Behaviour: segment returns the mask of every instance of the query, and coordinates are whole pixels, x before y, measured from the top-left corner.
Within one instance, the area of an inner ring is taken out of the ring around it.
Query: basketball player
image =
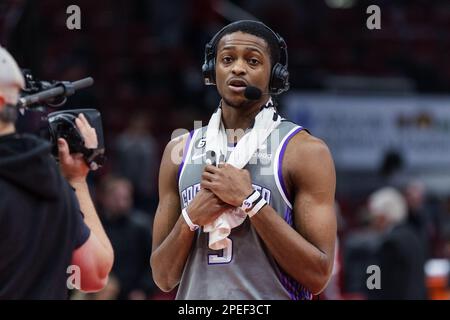
[[[14,59],[5,49],[0,46],[0,236],[0,299],[68,299],[68,290],[76,287],[85,291],[97,291],[105,287],[113,262],[113,250],[100,222],[90,196],[86,180],[89,168],[80,154],[70,154],[67,142],[61,138],[58,142],[60,170],[52,157],[50,143],[34,136],[15,132],[16,105],[18,101],[20,88],[24,88],[24,79]],[[84,116],[80,115],[76,122],[78,128],[83,136],[86,147],[95,148],[97,144],[97,135]]]
[[[266,147],[268,162],[250,162],[241,170],[223,162],[219,166],[196,164],[204,151],[206,126],[168,143],[161,163],[159,186],[160,200],[154,224],[151,264],[155,282],[163,291],[170,291],[178,286],[177,299],[310,299],[324,289],[332,271],[336,233],[336,221],[334,209],[335,171],[332,157],[325,143],[314,137],[300,126],[284,119],[268,138]],[[218,32],[206,47],[203,69],[206,84],[216,84],[221,97],[222,121],[226,129],[248,129],[252,127],[257,114],[272,103],[271,96],[288,90],[287,53],[285,41],[263,23],[252,21],[238,21],[227,26]],[[240,207],[251,213],[241,225],[232,229],[229,237],[231,245],[220,251],[211,250],[208,245],[208,235],[200,228],[211,223],[228,209]],[[179,166],[173,157],[181,143],[183,147],[183,162]],[[246,87],[256,87],[259,94],[247,98]],[[236,142],[233,136],[229,138],[231,149]],[[256,193],[259,199],[248,205]],[[265,153],[260,149],[256,157]]]

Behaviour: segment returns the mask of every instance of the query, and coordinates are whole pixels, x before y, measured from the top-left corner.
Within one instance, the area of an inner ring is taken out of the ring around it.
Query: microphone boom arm
[[[59,96],[63,96],[66,97],[74,94],[76,90],[82,89],[91,86],[94,82],[93,77],[88,77],[73,82],[65,81],[56,83],[55,87],[53,88],[20,98],[17,105],[18,108],[24,108],[31,105],[49,100]]]

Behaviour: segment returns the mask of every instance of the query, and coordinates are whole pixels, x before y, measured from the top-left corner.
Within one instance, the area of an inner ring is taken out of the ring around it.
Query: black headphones
[[[263,23],[258,21],[246,20],[240,20],[227,25],[214,35],[212,39],[206,44],[205,49],[204,63],[203,64],[202,69],[205,85],[215,85],[215,66],[217,41],[226,29],[235,24],[246,22],[260,24],[272,33],[276,39],[280,50],[280,61],[276,62],[271,71],[271,76],[269,84],[269,90],[271,94],[277,95],[288,90],[290,86],[289,82],[288,61],[287,45],[283,38]]]

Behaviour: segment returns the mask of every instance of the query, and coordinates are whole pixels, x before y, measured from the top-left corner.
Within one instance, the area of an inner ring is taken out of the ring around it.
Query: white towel
[[[226,162],[231,165],[240,169],[244,167],[248,163],[252,156],[262,145],[270,134],[281,122],[281,118],[276,112],[271,98],[265,106],[257,115],[255,119],[253,128],[250,130],[240,139]],[[213,222],[203,227],[203,232],[209,232],[209,247],[214,250],[224,249],[230,242],[227,237],[230,235],[231,229],[242,224],[246,217],[246,213],[242,211],[238,206],[236,208],[226,211]],[[219,165],[219,159],[227,157],[227,135],[222,120],[222,110],[220,106],[210,119],[206,133],[206,153],[214,151],[216,158],[216,165]]]

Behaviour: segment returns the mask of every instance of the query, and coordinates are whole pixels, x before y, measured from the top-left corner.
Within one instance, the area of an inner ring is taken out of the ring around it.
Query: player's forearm
[[[98,239],[104,248],[107,255],[112,258],[113,256],[113,251],[112,246],[105,232],[100,220],[98,216],[90,195],[88,186],[85,181],[69,181],[69,182],[75,190],[77,198],[79,202],[81,211],[84,216],[84,221],[91,231]]]
[[[334,257],[330,257],[309,242],[283,220],[275,211],[275,210],[267,204],[259,213],[253,216],[250,220],[253,226],[266,245],[269,251],[283,270],[296,280],[315,294],[319,293],[325,286],[328,280],[331,270],[330,265]]]
[[[151,263],[153,278],[160,289],[167,292],[172,290],[180,282],[183,270],[189,254],[195,234],[195,232],[191,231],[180,215],[180,217],[171,232],[166,238],[153,252],[151,256]]]

